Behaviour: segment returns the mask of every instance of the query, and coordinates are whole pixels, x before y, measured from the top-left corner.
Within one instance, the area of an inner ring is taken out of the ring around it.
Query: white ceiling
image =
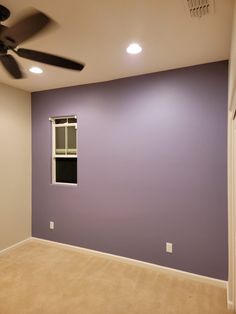
[[[84,62],[86,66],[83,71],[79,72],[48,66],[17,57],[23,69],[27,74],[27,78],[20,80],[11,79],[0,64],[0,82],[22,89],[30,91],[36,91],[68,86],[97,82],[147,73],[216,61],[229,59],[233,6],[233,0],[215,0],[215,13],[201,18],[191,18],[185,0],[65,0],[58,1],[40,0],[1,0],[0,4],[7,6],[11,11],[12,15],[5,25],[10,25],[31,6],[51,16],[60,26],[22,44],[20,48],[29,48],[59,55]],[[139,55],[128,55],[125,50],[129,43],[134,41],[142,44],[143,52]],[[27,71],[31,65],[39,65],[44,71],[43,75],[35,75]]]

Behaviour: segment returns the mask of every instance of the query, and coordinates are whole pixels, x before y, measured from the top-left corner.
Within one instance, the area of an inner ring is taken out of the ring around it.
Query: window
[[[61,117],[51,118],[52,126],[52,183],[56,183],[77,184],[77,116],[69,116],[67,117]]]

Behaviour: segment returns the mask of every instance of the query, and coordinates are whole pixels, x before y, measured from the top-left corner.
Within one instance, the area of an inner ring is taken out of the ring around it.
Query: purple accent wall
[[[32,98],[33,156],[33,236],[111,253],[220,279],[227,279],[227,91],[228,63],[225,61],[101,83],[33,93]],[[78,146],[79,150],[78,169],[79,186],[73,187],[51,185],[51,141],[49,116],[78,114]],[[174,254],[165,253],[165,242],[173,242]],[[49,230],[49,220],[55,221],[55,230]]]

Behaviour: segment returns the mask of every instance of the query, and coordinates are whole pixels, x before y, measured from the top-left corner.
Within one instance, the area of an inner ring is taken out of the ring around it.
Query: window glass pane
[[[55,133],[56,137],[56,152],[54,153],[59,154],[64,154],[66,153],[65,146],[65,127],[57,127],[55,128],[56,134]]]
[[[55,119],[55,124],[63,124],[67,122],[67,119],[65,118],[61,119]]]
[[[68,118],[68,123],[77,123],[77,119],[75,118]]]
[[[56,158],[56,182],[67,183],[77,183],[77,158]]]
[[[72,154],[76,154],[76,130],[75,126],[69,126],[67,129],[68,143],[68,147],[67,154],[71,155]]]

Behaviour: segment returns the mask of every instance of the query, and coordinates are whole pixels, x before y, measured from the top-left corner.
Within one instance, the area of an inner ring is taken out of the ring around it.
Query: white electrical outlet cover
[[[166,252],[168,253],[172,253],[173,251],[173,247],[172,243],[170,243],[166,242]]]

